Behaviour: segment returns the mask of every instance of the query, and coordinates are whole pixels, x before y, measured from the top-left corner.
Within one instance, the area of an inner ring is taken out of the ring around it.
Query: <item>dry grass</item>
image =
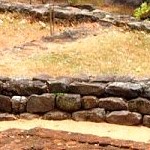
[[[32,58],[26,61],[26,63],[30,64],[31,68],[40,72],[46,72],[53,75],[57,76],[62,75],[71,75],[80,73],[84,73],[93,75],[100,74],[112,74],[123,75],[144,76],[148,76],[150,73],[149,61],[150,59],[150,45],[149,41],[150,39],[150,35],[146,35],[143,33],[123,32],[116,29],[111,28],[111,29],[100,30],[98,37],[92,36],[71,43],[67,43],[63,45],[56,44],[52,53],[40,55],[36,55]],[[49,49],[51,46],[49,43]],[[34,63],[33,65],[32,60]]]
[[[77,26],[88,27],[98,29],[98,33],[97,36],[91,35],[83,39],[78,40],[73,42],[55,43],[44,42],[40,40],[42,36],[48,35],[49,33],[48,24],[47,27],[42,29],[39,22],[33,22],[31,25],[30,19],[26,20],[19,18],[9,22],[8,18],[15,17],[9,14],[5,14],[8,19],[3,19],[4,23],[0,29],[0,44],[1,48],[0,53],[0,75],[15,76],[27,76],[27,77],[42,73],[47,73],[53,76],[68,75],[72,75],[81,73],[85,73],[93,75],[102,74],[132,75],[133,76],[149,76],[150,72],[149,62],[150,58],[150,35],[143,32],[139,32],[125,31],[123,29],[119,28],[112,27],[108,28],[104,28],[95,23],[96,24],[82,24]],[[35,45],[30,46],[26,46],[25,49],[6,49],[16,46],[24,45],[23,44],[32,40],[36,40]],[[56,30],[63,30],[63,27],[59,26]],[[20,26],[20,22],[25,22],[23,23]],[[2,19],[4,15],[0,15]]]

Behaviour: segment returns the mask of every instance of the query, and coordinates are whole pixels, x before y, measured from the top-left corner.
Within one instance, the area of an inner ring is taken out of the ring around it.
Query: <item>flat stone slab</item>
[[[123,97],[128,98],[135,98],[139,96],[142,92],[143,90],[141,85],[137,83],[125,82],[127,83],[121,82],[112,82],[114,83],[109,83],[107,87],[106,88],[106,93],[110,94],[110,95]]]
[[[82,95],[87,95],[100,96],[104,94],[105,92],[105,86],[107,85],[99,83],[94,83],[78,82],[74,82],[73,84],[72,82],[69,86],[69,93],[81,94]]]

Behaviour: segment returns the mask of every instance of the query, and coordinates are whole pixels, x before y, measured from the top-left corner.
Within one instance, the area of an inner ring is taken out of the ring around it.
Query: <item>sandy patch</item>
[[[103,123],[82,122],[76,122],[71,120],[57,121],[50,121],[38,119],[33,119],[35,120],[24,120],[10,121],[4,122],[6,121],[0,122],[0,131],[1,131],[12,128],[26,129],[30,129],[36,127],[48,128],[49,129],[66,131],[80,133],[86,134],[90,134],[97,135],[101,137],[110,137],[116,139],[130,140],[140,142],[149,142],[150,144],[150,128],[145,127],[141,126],[137,127],[133,126],[128,126],[118,125]]]

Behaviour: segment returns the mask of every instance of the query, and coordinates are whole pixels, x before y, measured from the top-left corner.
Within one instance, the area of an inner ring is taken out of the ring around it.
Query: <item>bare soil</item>
[[[85,135],[77,133],[74,133],[62,131],[56,131],[47,129],[37,128],[33,128],[35,129],[27,130],[11,129],[0,133],[0,149],[3,150],[9,149],[22,150],[55,150],[78,150],[76,149],[94,150],[98,149],[103,150],[125,150],[130,149],[130,150],[134,149],[139,150],[149,150],[150,148],[150,144],[127,141],[119,140],[114,140],[110,138],[103,138],[92,135]]]
[[[150,52],[149,54],[150,45],[149,41],[150,35],[143,32],[138,32],[126,31],[122,28],[108,27],[104,27],[97,23],[73,24],[70,26],[65,26],[57,25],[55,29],[55,33],[63,32],[67,29],[71,30],[77,28],[80,30],[84,29],[89,36],[83,36],[86,34],[76,34],[81,38],[75,40],[67,41],[71,39],[58,36],[53,40],[45,37],[49,36],[49,24],[35,21],[33,18],[22,16],[18,14],[11,14],[7,13],[5,14],[0,14],[0,74],[8,76],[23,76],[30,77],[43,72],[53,76],[70,75],[81,72],[93,74],[100,74],[98,73],[106,74],[111,72],[120,74],[130,74],[138,76],[145,76],[150,74],[149,65]],[[120,132],[116,132],[119,126],[111,125],[111,129],[106,125],[102,125],[108,130],[104,133],[112,138],[100,138],[104,129],[97,124],[97,128],[94,128],[91,123],[81,125],[82,129],[88,127],[84,132],[77,130],[84,134],[79,134],[71,133],[73,129],[77,127],[77,124],[71,124],[71,122],[63,123],[60,127],[57,123],[57,129],[62,130],[65,128],[69,129],[68,124],[72,130],[66,132],[60,131],[55,131],[41,128],[29,130],[9,129],[11,130],[1,131],[10,128],[20,128],[24,126],[18,122],[15,123],[11,122],[0,122],[0,149],[3,150],[13,149],[18,150],[46,150],[50,149],[54,150],[61,149],[104,149],[109,150],[118,149],[143,149],[147,150],[150,149],[149,139],[150,131],[147,129],[133,127],[132,129],[120,127]],[[86,135],[91,127],[91,134],[98,132],[98,128],[102,128],[98,136]],[[117,138],[122,139],[136,141],[141,141],[140,143],[128,141],[117,140],[113,140],[113,138]],[[31,126],[25,121],[25,129],[29,129],[34,126]],[[33,120],[31,124],[36,125],[37,121]],[[49,123],[48,122],[43,125],[48,128]],[[42,124],[37,125],[42,127],[43,122],[39,121]],[[134,134],[131,132],[134,128]]]
[[[18,14],[14,13],[8,13],[4,14],[0,14],[1,21],[3,21],[0,26],[0,61],[0,74],[4,76],[16,77],[32,77],[38,74],[44,73],[53,76],[71,76],[84,73],[90,75],[102,75],[106,74],[119,75],[129,75],[137,77],[148,77],[150,73],[149,65],[150,53],[149,54],[150,44],[149,42],[150,38],[150,34],[143,32],[125,30],[125,29],[112,26],[103,26],[98,23],[90,23],[74,24],[62,26],[61,24],[55,26],[55,38],[51,38],[49,32],[49,24],[43,22],[37,21],[32,18]],[[78,34],[76,34],[72,36],[74,32]]]

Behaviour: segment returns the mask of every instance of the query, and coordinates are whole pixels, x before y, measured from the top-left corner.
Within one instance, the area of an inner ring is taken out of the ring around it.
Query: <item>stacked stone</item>
[[[18,118],[22,118],[29,119],[41,117],[48,120],[55,120],[72,119],[78,121],[107,122],[110,123],[126,125],[139,125],[141,124],[145,126],[150,127],[150,79],[137,80],[129,77],[117,77],[113,76],[101,77],[65,77],[53,78],[47,75],[35,77],[32,79],[13,79],[1,77],[0,80],[0,120],[13,120]]]
[[[62,23],[64,21],[75,22],[73,21],[85,22],[87,21],[98,22],[102,23],[104,25],[114,25],[123,27],[128,27],[135,30],[142,30],[148,32],[150,32],[150,25],[149,21],[140,21],[131,16],[127,15],[122,15],[109,13],[99,9],[97,9],[90,5],[78,5],[76,6],[54,6],[55,16],[56,20],[61,22]],[[12,3],[1,1],[0,2],[0,12],[8,12],[6,11],[13,12],[17,12],[30,15],[40,20],[45,21],[49,20],[49,4],[43,5],[33,5],[17,3]],[[130,2],[132,1],[130,0],[129,0]],[[141,1],[142,0],[138,1],[141,2]],[[137,1],[139,0],[135,0]]]

